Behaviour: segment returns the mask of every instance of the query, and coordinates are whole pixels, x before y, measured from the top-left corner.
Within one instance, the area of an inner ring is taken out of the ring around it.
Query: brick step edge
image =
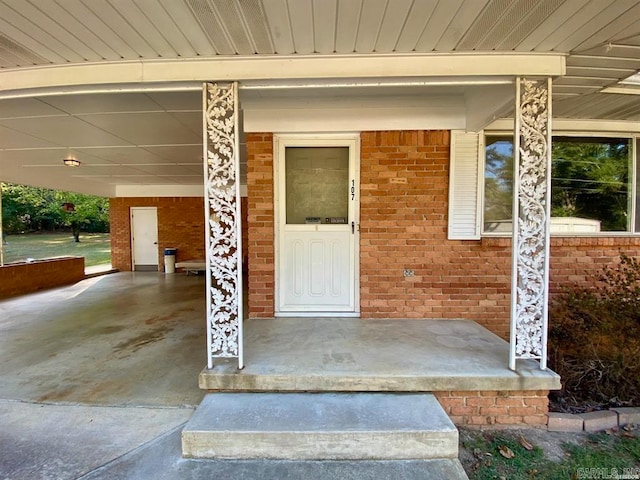
[[[548,431],[565,432],[592,432],[625,427],[623,426],[640,424],[640,407],[618,407],[607,410],[590,412],[581,414],[574,414],[554,412],[549,412],[547,428]]]

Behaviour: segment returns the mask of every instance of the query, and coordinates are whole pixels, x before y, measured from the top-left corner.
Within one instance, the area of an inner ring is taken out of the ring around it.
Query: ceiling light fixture
[[[63,159],[64,166],[76,167],[80,166],[81,162],[79,160],[72,158],[67,158]]]

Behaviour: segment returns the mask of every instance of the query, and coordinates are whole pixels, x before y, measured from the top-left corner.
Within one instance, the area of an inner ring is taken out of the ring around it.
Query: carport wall
[[[204,210],[203,197],[148,197],[138,198],[124,197],[110,199],[110,218],[112,266],[122,271],[132,271],[130,208],[135,207],[156,207],[158,219],[158,245],[159,267],[160,272],[164,269],[164,248],[177,247],[177,261],[205,258],[204,243]]]
[[[121,271],[130,271],[132,267],[130,213],[131,207],[157,207],[158,217],[158,236],[159,270],[164,270],[164,262],[163,249],[169,247],[178,247],[177,261],[196,260],[205,260],[204,235],[204,201],[202,197],[124,197],[110,199],[110,220],[112,265]],[[242,197],[242,213],[243,251],[247,252],[247,197]]]
[[[360,313],[362,318],[466,318],[476,321],[504,339],[509,340],[511,272],[511,238],[484,237],[480,240],[447,240],[450,145],[450,131],[379,131],[361,133],[360,292]],[[248,191],[249,316],[253,318],[273,317],[274,313],[274,234],[273,135],[269,133],[247,133]],[[640,238],[629,236],[610,237],[555,237],[551,239],[550,290],[552,294],[574,282],[584,283],[605,264],[615,261],[621,251],[636,257],[640,251]],[[414,277],[403,277],[404,268],[414,270]]]

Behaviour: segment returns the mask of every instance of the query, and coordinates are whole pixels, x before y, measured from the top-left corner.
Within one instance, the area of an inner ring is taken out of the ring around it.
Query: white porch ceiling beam
[[[14,92],[31,89],[63,88],[93,85],[144,84],[174,82],[317,79],[356,78],[440,77],[507,76],[560,76],[565,74],[565,56],[561,54],[531,53],[488,53],[415,54],[397,55],[332,55],[240,57],[223,57],[211,59],[158,60],[62,65],[17,69],[0,72],[0,92]]]
[[[199,183],[198,185],[115,185],[114,197],[204,197],[204,187]]]
[[[33,170],[28,168],[14,169],[12,171],[0,162],[0,171],[2,171],[2,176],[1,180],[4,182],[27,185],[45,188],[56,188],[62,190],[85,193],[95,195],[107,197],[113,197],[116,190],[114,185],[101,182],[92,181],[91,179],[83,178],[68,175],[63,169],[71,168],[61,166],[53,172],[50,169],[45,176],[41,171],[34,172]]]
[[[515,94],[513,86],[506,87],[494,85],[496,86],[484,86],[469,90],[465,96],[466,118],[466,132],[476,132],[481,130],[489,124],[505,115],[513,109]]]
[[[553,133],[564,132],[579,132],[583,135],[587,132],[596,132],[600,133],[604,132],[621,133],[637,133],[638,129],[638,121],[610,120],[604,120],[600,119],[594,120],[566,119],[560,118],[553,118]],[[493,122],[484,129],[487,131],[514,131],[514,118],[503,118]]]
[[[629,85],[630,86],[609,87],[602,89],[600,93],[618,94],[631,95],[640,95],[640,88]]]

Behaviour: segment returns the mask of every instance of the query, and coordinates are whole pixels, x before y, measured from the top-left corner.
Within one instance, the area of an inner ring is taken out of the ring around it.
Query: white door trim
[[[359,245],[360,205],[360,133],[343,133],[341,134],[274,134],[274,217],[275,226],[274,237],[275,269],[274,284],[275,316],[286,317],[308,317],[329,316],[360,317]],[[282,312],[280,289],[282,283],[280,276],[282,256],[280,252],[280,244],[282,240],[285,223],[283,220],[286,216],[286,200],[282,198],[284,177],[283,160],[286,147],[345,147],[349,148],[350,161],[353,165],[354,197],[355,202],[350,210],[351,219],[355,224],[355,232],[353,236],[353,255],[350,260],[353,277],[354,310],[350,312],[326,312],[310,311]]]

